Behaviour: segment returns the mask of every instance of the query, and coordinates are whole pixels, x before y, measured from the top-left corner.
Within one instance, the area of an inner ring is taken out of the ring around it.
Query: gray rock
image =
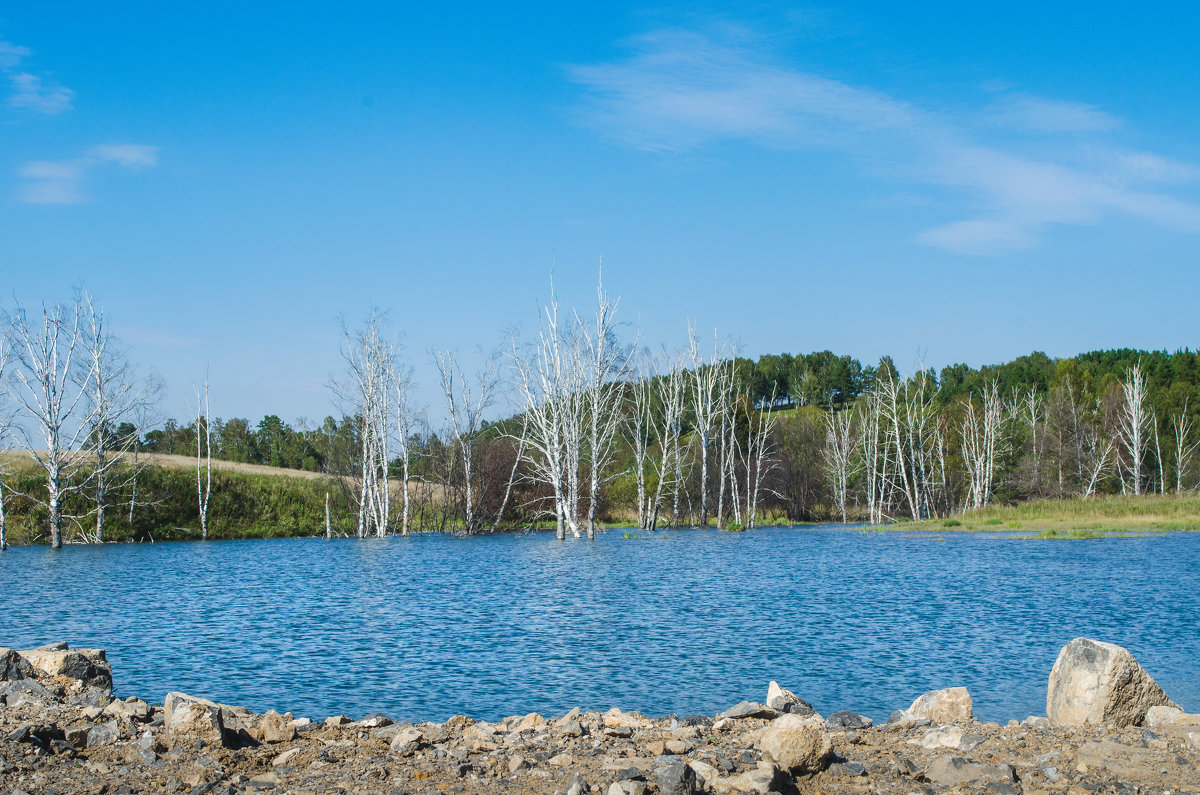
[[[717,715],[717,719],[737,719],[748,718],[773,719],[779,717],[779,711],[761,703],[747,701],[743,701]]]
[[[45,676],[65,676],[79,681],[88,686],[112,691],[112,670],[106,659],[105,651],[101,649],[67,649],[65,644],[52,644],[53,648],[47,647],[21,652],[21,656],[25,658],[34,670]]]
[[[836,763],[830,766],[830,771],[838,776],[858,777],[867,775],[867,769],[863,763],[854,761],[846,761],[848,762]]]
[[[802,716],[812,715],[816,712],[810,704],[797,696],[792,692],[779,686],[773,679],[769,684],[766,705],[782,713],[795,714]]]
[[[10,681],[0,682],[0,695],[9,707],[25,704],[38,706],[52,703],[57,700],[50,691],[34,679],[27,678]]]
[[[22,679],[33,676],[33,670],[27,660],[14,650],[0,647],[0,680],[9,681]]]
[[[145,765],[151,765],[157,761],[158,757],[154,750],[145,748],[141,748],[138,753],[141,761]]]
[[[113,700],[110,691],[104,689],[91,687],[87,687],[75,694],[68,700],[72,705],[103,708],[109,705]]]
[[[92,727],[86,725],[80,726],[70,727],[64,730],[65,739],[77,748],[86,747],[88,730]]]
[[[225,745],[227,741],[222,708],[213,702],[203,699],[176,692],[167,693],[164,703],[164,725],[166,742],[169,748],[194,746],[198,741],[207,746]]]
[[[869,718],[846,710],[842,710],[834,713],[827,718],[826,723],[827,727],[831,730],[838,731],[845,731],[869,728],[873,725],[873,721]]]
[[[1053,726],[1105,725],[1117,728],[1141,725],[1149,709],[1154,706],[1167,706],[1178,708],[1126,649],[1115,645],[1076,637],[1061,650],[1050,674],[1047,696],[1047,717]]]
[[[697,777],[693,769],[687,765],[683,758],[675,756],[661,755],[654,758],[652,765],[653,776],[662,795],[694,795],[700,791]]]
[[[925,775],[933,783],[951,786],[956,786],[968,784],[979,785],[989,782],[1011,782],[1015,780],[1015,769],[1009,764],[988,764],[972,762],[960,756],[949,756],[936,759],[926,769]]]
[[[94,726],[89,729],[86,736],[86,746],[89,748],[113,744],[119,739],[119,727],[117,722],[115,720]]]
[[[590,788],[585,779],[578,773],[574,773],[570,782],[566,790],[566,795],[585,795],[590,792]]]
[[[375,729],[392,725],[394,721],[381,713],[372,713],[359,720],[357,725],[367,728]]]

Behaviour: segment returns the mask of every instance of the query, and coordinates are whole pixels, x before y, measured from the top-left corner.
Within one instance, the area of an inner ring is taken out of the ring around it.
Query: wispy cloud
[[[8,104],[13,107],[47,115],[55,115],[70,109],[73,97],[72,91],[44,75],[37,74],[23,67],[23,63],[33,52],[28,48],[14,45],[0,38],[0,75],[9,83],[10,89]]]
[[[1055,224],[1094,224],[1111,215],[1137,216],[1165,227],[1200,232],[1200,203],[1164,192],[1200,181],[1200,168],[1155,154],[1124,149],[1113,140],[1124,126],[1121,120],[1094,106],[1013,92],[979,96],[979,105],[932,111],[880,91],[801,71],[758,55],[744,40],[731,43],[694,32],[664,31],[633,38],[628,57],[607,63],[568,67],[570,78],[586,90],[581,109],[583,122],[622,144],[653,152],[681,153],[721,141],[740,140],[780,149],[822,149],[840,152],[874,169],[888,179],[933,194],[948,192],[971,214],[916,234],[918,242],[959,253],[982,255],[1035,246]]]
[[[37,204],[78,204],[87,199],[84,187],[88,174],[98,168],[111,165],[130,170],[144,169],[158,164],[158,147],[130,144],[96,146],[80,157],[51,161],[32,161],[25,164],[17,171],[22,183],[19,192],[21,202]]]

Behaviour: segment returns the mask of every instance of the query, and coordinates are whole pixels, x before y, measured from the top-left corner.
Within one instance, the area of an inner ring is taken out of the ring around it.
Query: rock
[[[154,750],[142,748],[138,752],[140,760],[144,765],[151,765],[158,760],[158,756]]]
[[[57,698],[45,687],[35,680],[30,678],[0,682],[0,696],[10,708],[24,704],[39,706],[53,703]]]
[[[679,756],[656,756],[652,764],[653,776],[657,784],[661,795],[693,795],[699,792],[700,788],[695,771]]]
[[[579,720],[570,720],[563,723],[561,730],[564,735],[572,737],[581,737],[587,732]]]
[[[164,724],[166,745],[171,748],[194,745],[198,740],[209,746],[221,746],[226,744],[226,735],[222,708],[213,702],[181,693],[172,692],[167,694],[164,703]]]
[[[951,786],[958,786],[971,784],[976,785],[992,782],[1011,782],[1015,780],[1015,769],[1009,764],[988,764],[971,762],[960,756],[949,756],[936,759],[928,766],[925,772],[926,777],[933,783]]]
[[[966,687],[954,687],[925,693],[916,699],[906,711],[913,721],[927,719],[935,723],[951,723],[957,721],[973,721],[973,703]]]
[[[779,770],[769,762],[760,762],[757,767],[743,772],[738,775],[719,779],[713,787],[720,792],[754,793],[758,795],[767,795],[768,793],[782,791],[784,787],[778,786]]]
[[[840,777],[857,777],[867,775],[867,768],[863,763],[855,761],[846,761],[848,762],[837,763],[830,766],[830,771]]]
[[[398,732],[393,737],[389,745],[391,752],[398,755],[405,756],[414,753],[419,747],[421,742],[424,738],[423,733],[416,729],[409,729]]]
[[[103,713],[128,721],[147,722],[151,717],[154,711],[148,703],[136,698],[132,697],[126,700],[114,699],[103,709]]]
[[[0,681],[12,681],[34,676],[33,668],[25,658],[15,650],[0,647]]]
[[[1157,705],[1178,708],[1126,649],[1115,645],[1076,637],[1061,650],[1050,674],[1047,696],[1047,717],[1053,726],[1105,725],[1117,728],[1141,725],[1149,709]]]
[[[870,718],[849,711],[844,710],[833,713],[826,721],[826,725],[830,730],[839,731],[845,731],[869,728],[874,724]]]
[[[684,755],[690,750],[690,746],[686,742],[672,739],[674,740],[668,740],[663,744],[665,752],[674,755]]]
[[[91,707],[104,708],[114,700],[111,695],[111,691],[104,689],[92,687],[85,687],[70,697],[69,702],[74,705]]]
[[[792,714],[786,714],[772,722],[765,728],[758,742],[759,749],[768,754],[779,766],[793,774],[817,772],[823,768],[832,750],[832,746],[828,731],[815,719],[808,719]]]
[[[1050,722],[1046,717],[1038,716],[1029,716],[1021,722],[1021,726],[1040,729],[1050,729]]]
[[[43,647],[38,649],[19,652],[25,658],[35,671],[45,676],[64,676],[81,682],[86,686],[99,688],[111,691],[112,685],[112,673],[103,649],[68,649],[65,644],[52,644],[52,647]]]
[[[498,725],[486,722],[478,722],[470,725],[463,729],[462,737],[464,742],[469,743],[490,741],[496,734],[500,733],[501,729]]]
[[[813,715],[815,711],[809,703],[801,699],[790,691],[779,686],[773,679],[769,684],[765,705],[782,713],[797,714],[803,716]]]
[[[647,790],[645,785],[642,781],[627,780],[612,782],[604,795],[645,795]]]
[[[273,710],[268,710],[259,721],[258,727],[262,741],[271,744],[291,741],[297,736],[296,728],[293,724],[293,717],[290,712],[281,715]]]
[[[716,716],[718,720],[723,719],[734,719],[757,718],[770,720],[779,717],[780,711],[760,703],[748,701],[743,701],[720,713]]]
[[[114,721],[109,722],[91,727],[87,732],[86,737],[86,747],[91,748],[114,744],[120,737],[118,722]]]
[[[515,755],[508,758],[507,768],[510,775],[515,774],[524,769],[528,768],[528,763],[521,755]]]
[[[910,740],[909,744],[914,744],[926,749],[949,748],[958,749],[962,743],[963,735],[962,729],[956,726],[947,725],[933,728],[928,731],[918,740]]]
[[[357,725],[364,728],[373,729],[385,727],[394,723],[389,717],[381,713],[372,713],[357,721]]]
[[[1169,706],[1153,706],[1147,710],[1144,721],[1145,726],[1200,726],[1200,714],[1189,714],[1178,708]]]
[[[636,712],[622,712],[619,708],[613,707],[602,715],[602,723],[605,728],[619,728],[623,727],[636,728],[645,728],[650,726],[651,722],[641,714]]]
[[[519,733],[529,731],[538,731],[547,728],[547,722],[539,713],[531,713],[517,720],[511,731]]]
[[[300,748],[292,748],[280,754],[273,759],[271,763],[274,767],[284,766],[288,764],[304,750]]]
[[[87,736],[91,726],[79,726],[71,727],[64,730],[64,736],[67,741],[77,748],[82,748],[87,746]]]
[[[344,726],[354,722],[348,717],[344,715],[328,716],[324,721],[325,726],[337,727]]]
[[[579,773],[574,773],[566,791],[566,795],[585,795],[590,792],[590,788],[587,783]]]

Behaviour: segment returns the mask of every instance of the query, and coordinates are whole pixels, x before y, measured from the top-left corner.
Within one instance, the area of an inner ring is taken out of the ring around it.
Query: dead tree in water
[[[369,535],[384,536],[388,532],[390,521],[390,487],[388,473],[388,445],[392,432],[394,407],[392,401],[396,391],[396,364],[398,341],[385,335],[383,318],[373,309],[363,330],[354,332],[342,321],[342,357],[346,365],[346,379],[341,382],[335,381],[330,385],[345,415],[356,419],[358,435],[358,458],[355,472],[359,478],[358,499],[357,537],[363,538]]]
[[[960,428],[963,450],[963,460],[968,476],[968,507],[980,508],[988,505],[992,494],[996,459],[999,452],[1000,431],[1003,418],[1003,409],[997,383],[994,379],[990,384],[984,387],[981,406],[977,411],[975,402],[968,396],[964,402],[965,412]]]
[[[847,522],[847,509],[849,481],[853,473],[853,455],[857,444],[852,411],[845,409],[838,411],[831,406],[830,410],[824,414],[826,430],[824,452],[827,471],[833,491],[834,500],[840,512],[842,523]]]
[[[211,417],[209,401],[209,387],[207,377],[203,385],[203,394],[198,389],[196,394],[197,404],[195,418],[197,452],[196,467],[196,477],[198,500],[198,507],[202,540],[208,540],[208,520],[211,491],[212,470],[211,447]]]
[[[695,326],[689,324],[689,353],[692,366],[691,381],[691,403],[695,420],[695,431],[699,453],[700,476],[699,491],[700,506],[699,527],[707,527],[709,514],[709,452],[712,445],[714,433],[718,432],[727,404],[722,395],[722,363],[726,355],[717,343],[708,359],[701,354]]]
[[[5,371],[7,367],[10,350],[8,339],[8,331],[6,327],[0,334],[0,451],[7,449],[7,443],[11,418],[7,412],[4,390],[5,383]],[[8,548],[5,506],[3,459],[0,457],[0,552]]]
[[[138,383],[125,353],[107,328],[107,318],[95,306],[91,296],[84,293],[81,302],[81,310],[86,318],[83,334],[83,383],[90,409],[91,427],[87,440],[92,466],[90,491],[95,515],[94,532],[89,540],[100,543],[105,541],[107,511],[113,490],[132,486],[131,507],[136,499],[136,482],[139,461],[127,469],[124,464],[129,453],[136,448],[140,440],[139,428],[132,421],[146,412],[155,392],[155,381],[149,380],[144,385]]]
[[[10,319],[15,369],[6,389],[15,406],[25,414],[27,422],[14,423],[16,440],[45,474],[47,493],[45,500],[28,495],[23,495],[46,507],[52,548],[59,549],[63,543],[64,499],[86,487],[86,478],[81,476],[88,459],[86,438],[92,426],[93,412],[89,410],[85,387],[87,368],[83,354],[79,303],[42,308],[42,323],[31,324],[24,309],[17,307]]]
[[[479,519],[476,501],[479,496],[473,491],[476,478],[475,449],[478,436],[483,426],[483,414],[491,405],[495,396],[498,355],[489,355],[473,379],[466,378],[452,352],[444,351],[435,356],[454,437],[453,444],[461,451],[465,493],[464,506],[464,531],[469,534],[479,530]]]

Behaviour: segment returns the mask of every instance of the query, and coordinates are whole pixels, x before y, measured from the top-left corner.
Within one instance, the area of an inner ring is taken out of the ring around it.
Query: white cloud
[[[1166,185],[1183,186],[1200,181],[1200,168],[1151,153],[1127,151],[1109,141],[1124,125],[1119,119],[1094,106],[1011,92],[977,108],[962,107],[934,112],[876,90],[801,71],[766,59],[743,43],[731,44],[691,32],[666,31],[633,38],[629,56],[609,63],[569,67],[569,76],[586,90],[580,121],[623,144],[655,152],[683,152],[721,141],[742,140],[769,147],[838,150],[913,190],[950,192],[974,217],[954,219],[916,235],[918,242],[958,253],[984,255],[1034,246],[1056,224],[1097,224],[1107,216],[1125,214],[1184,231],[1200,231],[1200,203],[1163,192]]]
[[[97,146],[81,157],[54,161],[32,161],[23,165],[18,171],[18,176],[23,180],[17,195],[23,203],[44,204],[78,204],[87,200],[84,184],[89,173],[100,166],[113,165],[130,170],[150,167],[157,164],[159,148],[151,146],[128,144]]]
[[[1104,132],[1121,127],[1121,120],[1092,105],[1076,102],[1053,100],[1026,94],[1017,93],[1002,97],[991,105],[987,113],[993,123],[1027,132],[1048,134],[1067,133]]]
[[[20,68],[23,61],[33,53],[30,49],[14,45],[0,38],[0,74],[9,82],[11,91],[8,104],[13,107],[47,115],[56,115],[70,109],[74,94],[70,89],[43,76]]]
[[[132,144],[125,144],[121,145],[98,145],[91,150],[91,155],[102,161],[115,163],[127,167],[150,167],[157,164],[158,152],[158,147]]]

